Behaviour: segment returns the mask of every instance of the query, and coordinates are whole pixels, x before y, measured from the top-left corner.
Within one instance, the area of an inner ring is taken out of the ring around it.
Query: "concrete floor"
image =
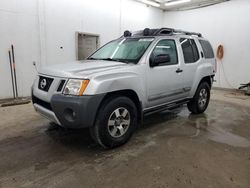
[[[110,187],[195,187],[199,188],[210,187],[245,187],[250,188],[250,97],[223,91],[213,90],[211,102],[205,114],[199,115],[190,115],[185,107],[178,113],[161,113],[146,118],[145,123],[125,146],[111,150],[104,150],[91,140],[87,130],[66,130],[51,124],[33,111],[32,104],[0,108],[0,187]]]

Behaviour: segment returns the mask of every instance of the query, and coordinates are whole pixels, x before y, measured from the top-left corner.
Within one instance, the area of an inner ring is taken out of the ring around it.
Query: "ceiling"
[[[140,2],[148,5],[151,6],[153,6],[149,4],[154,4],[152,5],[163,10],[169,11],[180,10],[186,10],[190,9],[199,8],[212,5],[223,2],[228,1],[230,0],[136,0]],[[190,1],[188,2],[184,2],[179,4],[175,4],[176,2],[180,2],[178,1]],[[172,5],[166,6],[165,3],[169,3],[174,5]],[[158,5],[158,6],[153,5],[155,4]]]

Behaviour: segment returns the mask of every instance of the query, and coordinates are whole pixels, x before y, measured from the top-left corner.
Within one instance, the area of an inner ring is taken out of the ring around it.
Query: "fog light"
[[[73,109],[69,108],[66,108],[64,111],[64,116],[67,121],[72,122],[76,119],[76,113]]]

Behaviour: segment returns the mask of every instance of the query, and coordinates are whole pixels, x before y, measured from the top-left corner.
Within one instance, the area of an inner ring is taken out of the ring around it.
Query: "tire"
[[[190,112],[194,114],[200,114],[204,112],[207,108],[209,103],[210,97],[210,87],[208,83],[206,82],[202,82],[198,87],[198,88],[194,96],[190,102],[188,102],[187,106]]]
[[[93,139],[104,148],[112,148],[120,146],[124,144],[129,140],[133,133],[136,127],[137,123],[137,110],[134,102],[130,99],[124,96],[118,96],[116,97],[111,97],[106,99],[103,103],[98,113],[94,126],[90,128],[90,132]]]

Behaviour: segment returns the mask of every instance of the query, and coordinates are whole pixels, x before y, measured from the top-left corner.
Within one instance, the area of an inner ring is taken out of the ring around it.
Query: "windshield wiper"
[[[107,58],[101,58],[103,59],[99,59],[101,60],[114,61],[119,61],[117,59]]]
[[[131,61],[123,59],[119,59],[107,58],[95,58],[91,57],[87,59],[90,60],[101,60],[112,61],[124,63],[131,63]]]
[[[107,58],[101,58],[103,59],[99,59],[102,60],[113,61],[117,62],[128,63],[122,60],[123,59],[119,59]]]
[[[124,63],[131,63],[135,64],[135,62],[133,60],[129,59],[115,59],[116,61]]]
[[[98,60],[96,58],[90,57],[88,58],[86,59],[88,60]]]
[[[114,61],[118,61],[118,60],[110,58],[95,58],[91,57],[86,59],[91,60],[101,60]]]

